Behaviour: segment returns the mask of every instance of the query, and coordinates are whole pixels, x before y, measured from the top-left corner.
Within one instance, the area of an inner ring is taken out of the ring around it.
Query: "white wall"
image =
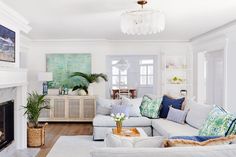
[[[235,71],[236,63],[236,24],[233,24],[226,26],[208,33],[192,41],[192,45],[194,54],[194,78],[197,78],[197,54],[200,52],[204,52],[204,51],[208,52],[222,50],[224,51],[224,63],[225,61],[224,70],[224,87],[225,85],[224,92],[224,102],[223,106],[230,111],[234,113],[236,113],[235,93],[236,85],[236,75]],[[197,79],[194,79],[194,93],[196,96],[198,91],[197,84]]]
[[[37,72],[46,70],[45,54],[56,53],[92,53],[92,72],[97,73],[106,73],[106,56],[109,55],[158,55],[162,52],[167,53],[179,54],[192,53],[190,49],[190,44],[187,42],[165,42],[143,41],[112,41],[100,40],[94,41],[88,40],[90,41],[70,40],[58,40],[50,41],[32,41],[29,52],[27,54],[25,58],[21,58],[24,60],[24,65],[28,68],[29,72],[29,78],[28,76],[29,84],[29,89],[30,91],[34,90],[41,91],[41,84],[37,81],[36,76],[37,76]],[[94,90],[94,94],[102,96],[105,96],[105,83],[100,83]]]

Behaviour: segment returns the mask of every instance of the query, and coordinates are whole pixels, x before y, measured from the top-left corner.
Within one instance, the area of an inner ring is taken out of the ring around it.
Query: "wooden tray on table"
[[[117,133],[117,129],[115,127],[113,130],[112,128],[112,133],[116,135],[127,137],[140,137],[140,133],[137,128],[123,128],[121,132],[122,133]]]

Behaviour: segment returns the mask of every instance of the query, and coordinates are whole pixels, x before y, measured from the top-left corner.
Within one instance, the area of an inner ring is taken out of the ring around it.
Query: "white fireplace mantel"
[[[0,68],[0,89],[9,88],[16,88],[16,93],[14,103],[14,140],[16,147],[16,149],[23,149],[27,148],[27,121],[25,116],[23,116],[24,112],[22,108],[22,106],[26,104],[27,100],[27,70],[18,68]],[[0,100],[1,102],[1,98],[0,96]]]

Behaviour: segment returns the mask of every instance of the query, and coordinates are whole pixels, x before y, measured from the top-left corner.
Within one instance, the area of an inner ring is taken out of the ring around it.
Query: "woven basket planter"
[[[28,127],[27,130],[27,142],[29,147],[39,147],[45,144],[45,128],[47,125],[47,123],[44,124],[44,125],[37,128],[32,128]]]

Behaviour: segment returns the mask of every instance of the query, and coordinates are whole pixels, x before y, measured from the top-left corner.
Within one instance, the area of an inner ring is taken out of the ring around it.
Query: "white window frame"
[[[149,86],[153,86],[154,84],[154,59],[141,59],[139,62],[139,67],[140,71],[139,76],[140,74],[140,80],[139,82],[140,86],[147,86],[145,87]],[[142,74],[141,72],[141,68],[144,67],[146,68],[146,74]],[[142,77],[146,77],[146,82],[147,83],[143,84],[141,82]],[[146,61],[144,60],[152,60],[152,63],[142,63],[142,61]],[[148,67],[151,66],[152,66],[152,74],[149,74]],[[151,77],[152,77],[152,83],[150,83],[148,78]]]

